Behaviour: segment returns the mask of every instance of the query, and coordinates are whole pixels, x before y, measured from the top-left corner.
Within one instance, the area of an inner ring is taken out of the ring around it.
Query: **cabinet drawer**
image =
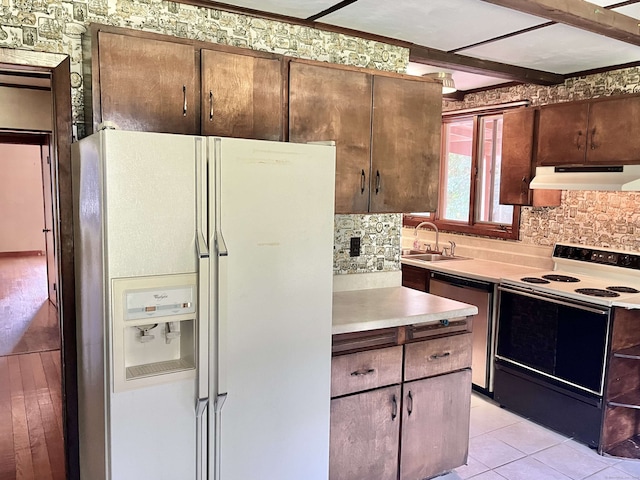
[[[334,397],[402,382],[402,345],[388,348],[365,351],[347,355],[332,357],[331,396]]]
[[[417,379],[441,374],[469,367],[471,366],[472,351],[471,334],[467,333],[433,339],[426,341],[413,343],[405,345],[406,351],[404,376],[405,382]]]

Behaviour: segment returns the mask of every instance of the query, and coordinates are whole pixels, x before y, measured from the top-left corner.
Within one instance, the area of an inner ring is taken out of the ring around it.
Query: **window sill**
[[[463,223],[435,220],[431,217],[406,214],[403,217],[403,226],[410,227],[416,227],[420,222],[429,221],[435,224],[438,228],[440,232],[459,233],[485,237],[503,239],[518,240],[519,228],[514,228],[510,225],[484,224],[481,223],[473,225],[469,225]],[[518,213],[513,225],[519,225],[519,208],[516,207]]]

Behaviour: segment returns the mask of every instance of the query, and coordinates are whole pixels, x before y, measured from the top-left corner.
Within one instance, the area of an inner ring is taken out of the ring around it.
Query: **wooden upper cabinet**
[[[535,159],[534,155],[535,137],[535,122],[538,111],[533,108],[520,108],[515,110],[504,112],[503,117],[502,152],[500,186],[500,204],[509,205],[550,206],[558,206],[561,202],[561,190],[530,190],[529,186],[535,172]]]
[[[564,103],[545,106],[540,108],[538,140],[537,149],[537,165],[580,165],[586,163],[588,120],[589,103],[578,102],[580,103]]]
[[[201,83],[202,87],[201,118],[201,131],[203,135],[216,135],[230,137],[282,141],[283,121],[283,87],[281,63],[279,58],[271,58],[201,49]]]
[[[592,100],[561,104],[548,105],[540,108],[537,160],[539,165],[605,165],[640,164],[640,136],[635,134],[640,128],[640,95],[634,94],[600,98]]]
[[[370,212],[418,212],[435,211],[438,200],[439,174],[441,142],[441,109],[442,97],[441,84],[402,78],[375,75],[373,85],[372,162],[371,177]]]
[[[196,70],[196,53],[192,45],[98,31],[99,92],[99,103],[95,102],[97,93],[94,88],[94,124],[107,121],[114,122],[121,130],[129,130],[191,134],[198,134],[199,99],[197,95]]]
[[[368,211],[370,162],[372,76],[364,72],[305,63],[291,62],[289,74],[289,142],[301,142],[331,140],[336,141],[336,180],[335,213],[360,213]]]
[[[589,139],[587,153],[587,163],[596,164],[620,164],[640,163],[640,109],[640,95],[623,95],[590,102],[589,123]]]
[[[536,111],[531,108],[523,108],[503,113],[502,155],[500,185],[500,203],[507,205],[530,205],[530,195],[529,184],[531,180],[534,140],[535,115]]]

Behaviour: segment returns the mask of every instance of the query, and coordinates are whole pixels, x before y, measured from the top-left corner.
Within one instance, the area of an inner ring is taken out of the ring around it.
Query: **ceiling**
[[[512,82],[548,85],[560,83],[567,77],[593,72],[640,65],[640,1],[581,0],[335,0],[228,0],[223,3],[215,2],[213,7],[296,21],[325,29],[360,32],[406,46],[410,49],[410,60],[407,73],[417,75],[436,72],[451,72],[460,92],[454,95],[460,98],[466,92]]]

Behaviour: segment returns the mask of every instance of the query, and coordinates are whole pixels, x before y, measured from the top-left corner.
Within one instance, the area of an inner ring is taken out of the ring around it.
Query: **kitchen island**
[[[467,462],[471,381],[471,320],[467,317],[477,313],[477,307],[402,287],[392,287],[350,291],[334,292],[331,402],[330,480],[384,479],[416,480],[438,476]]]

